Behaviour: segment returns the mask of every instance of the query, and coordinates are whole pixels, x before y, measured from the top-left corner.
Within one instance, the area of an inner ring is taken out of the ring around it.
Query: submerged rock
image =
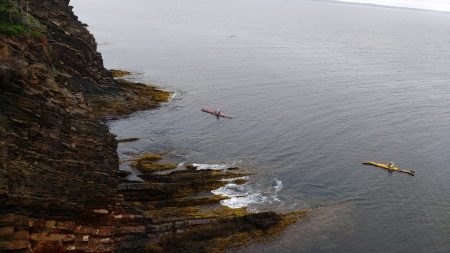
[[[127,138],[125,139],[120,139],[119,138],[118,143],[131,142],[139,140],[139,138]]]
[[[132,75],[133,73],[128,71],[120,70],[110,69],[112,70],[110,70],[113,76],[116,77],[123,77],[128,75]]]

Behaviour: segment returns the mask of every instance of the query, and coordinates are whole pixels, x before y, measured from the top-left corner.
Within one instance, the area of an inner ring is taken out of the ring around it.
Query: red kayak
[[[208,113],[218,116],[228,118],[232,118],[231,116],[221,113],[218,114],[213,110],[206,108],[202,108],[201,110]]]

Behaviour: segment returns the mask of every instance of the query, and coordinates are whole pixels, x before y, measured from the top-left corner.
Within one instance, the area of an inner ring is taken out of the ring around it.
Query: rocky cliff
[[[80,233],[78,240],[75,229],[92,229],[92,225],[85,228],[82,225],[112,213],[118,201],[118,160],[115,137],[93,114],[85,97],[92,93],[113,92],[118,89],[112,75],[103,67],[101,55],[97,53],[95,41],[73,14],[67,1],[32,1],[29,6],[32,14],[41,24],[46,26],[44,39],[26,34],[11,36],[3,34],[0,38],[0,204],[0,251],[15,250],[48,252],[76,246],[72,245],[62,245],[66,242],[83,242],[83,236],[90,236],[89,232]],[[84,249],[90,248],[85,239]]]
[[[145,175],[146,183],[121,183],[118,168],[117,141],[102,122],[102,117],[125,115],[133,111],[155,107],[166,94],[153,87],[114,79],[110,71],[104,68],[101,55],[97,52],[95,39],[73,13],[68,0],[45,0],[41,1],[26,1],[35,25],[44,36],[38,36],[28,33],[11,35],[4,32],[0,35],[0,252],[174,252],[184,248],[188,252],[205,252],[213,244],[220,253],[223,246],[238,245],[233,241],[240,241],[244,244],[251,241],[251,234],[260,231],[266,232],[289,223],[293,218],[273,213],[251,214],[231,212],[226,215],[201,214],[196,206],[221,201],[216,198],[185,199],[192,193],[218,186],[221,176],[213,172],[200,172],[192,171],[178,172],[165,176]],[[215,231],[216,236],[209,236],[203,240],[197,237]],[[19,10],[24,1],[12,1]],[[222,230],[223,234],[217,232],[221,228],[227,228]],[[237,233],[242,237],[231,237]]]

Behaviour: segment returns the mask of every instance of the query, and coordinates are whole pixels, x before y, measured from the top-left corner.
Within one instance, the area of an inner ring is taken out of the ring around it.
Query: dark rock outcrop
[[[68,0],[48,0],[44,1],[30,1],[30,8],[33,15],[47,27],[47,33],[46,33],[49,49],[49,58],[47,62],[49,66],[67,74],[71,77],[66,80],[60,76],[59,81],[66,81],[69,89],[73,91],[81,91],[85,94],[102,94],[106,92],[110,94],[118,91],[118,87],[113,78],[112,73],[104,68],[102,56],[97,50],[96,42],[92,34],[89,33],[73,12]]]
[[[101,55],[97,52],[94,38],[77,19],[66,0],[30,1],[31,14],[46,27],[44,40],[26,34],[15,36],[0,35],[0,252],[58,252],[65,251],[110,252],[117,250],[119,242],[133,239],[138,232],[132,229],[128,232],[125,228],[145,224],[139,216],[133,216],[136,212],[126,206],[118,192],[119,178],[118,169],[117,141],[92,110],[92,103],[88,99],[94,96],[120,98],[121,90],[109,71],[103,67]],[[140,221],[134,224],[133,220]]]

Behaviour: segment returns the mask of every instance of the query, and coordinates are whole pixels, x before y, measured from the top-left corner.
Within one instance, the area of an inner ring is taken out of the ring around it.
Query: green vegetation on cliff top
[[[26,1],[26,6],[22,6],[21,2],[10,0],[0,0],[0,34],[5,34],[9,36],[13,36],[25,34],[26,35],[31,35],[38,38],[43,38],[46,36],[42,33],[46,28],[38,22],[33,16],[28,13],[28,1]]]

